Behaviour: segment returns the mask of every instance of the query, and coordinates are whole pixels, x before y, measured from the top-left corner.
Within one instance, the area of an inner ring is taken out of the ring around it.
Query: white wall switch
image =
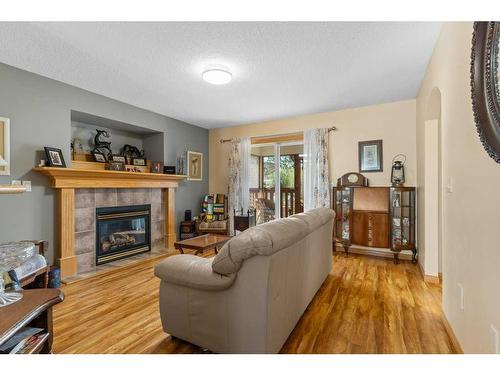
[[[23,186],[25,187],[27,192],[31,192],[32,191],[31,186],[31,181],[29,181],[23,180],[22,183]]]
[[[465,305],[464,294],[464,290],[462,284],[458,283],[457,284],[458,289],[459,293],[459,297],[460,309],[462,311],[464,311]]]
[[[500,354],[500,337],[499,332],[494,325],[490,325],[490,326],[491,348],[493,353],[496,354]]]

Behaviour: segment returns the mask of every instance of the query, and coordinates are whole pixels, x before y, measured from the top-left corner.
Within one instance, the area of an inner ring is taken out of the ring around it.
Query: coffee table
[[[205,234],[200,236],[180,241],[174,243],[174,247],[178,250],[183,254],[185,249],[195,250],[195,255],[201,252],[202,254],[205,250],[214,249],[216,254],[218,253],[218,248],[224,245],[232,237],[224,235]]]

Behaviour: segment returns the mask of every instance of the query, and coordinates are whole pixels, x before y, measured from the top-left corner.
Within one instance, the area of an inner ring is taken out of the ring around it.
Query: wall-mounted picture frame
[[[66,166],[62,151],[61,149],[50,147],[44,147],[45,152],[47,160],[46,163],[47,166],[51,167],[66,168]]]
[[[370,141],[366,141],[358,142],[359,166],[359,172],[383,172],[383,140],[372,140]]]
[[[95,162],[104,163],[106,163],[107,162],[106,155],[103,153],[99,151],[92,151],[92,154]]]
[[[112,155],[112,160],[113,162],[117,162],[121,163],[126,164],[126,157],[122,155]]]
[[[193,181],[203,181],[203,154],[198,152],[191,151],[187,151],[187,179]]]
[[[147,159],[145,158],[132,158],[131,163],[135,166],[146,166],[147,164]]]
[[[0,117],[0,175],[10,175],[10,118]]]

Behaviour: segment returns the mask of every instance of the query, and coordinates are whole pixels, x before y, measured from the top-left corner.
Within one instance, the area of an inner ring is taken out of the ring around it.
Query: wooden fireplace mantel
[[[44,167],[32,169],[51,178],[52,183],[52,187],[57,188],[173,188],[177,187],[179,182],[187,178],[183,175],[176,175],[134,172],[99,170],[90,170],[66,168]]]
[[[77,261],[75,253],[75,241],[74,237],[75,227],[75,188],[92,188],[96,189],[107,188],[164,188],[165,206],[165,246],[172,249],[176,238],[175,207],[175,189],[186,176],[182,175],[175,175],[119,171],[75,169],[69,168],[42,167],[32,169],[50,178],[52,187],[58,190],[58,206],[57,221],[59,245],[57,259],[61,272],[62,279],[77,275]]]

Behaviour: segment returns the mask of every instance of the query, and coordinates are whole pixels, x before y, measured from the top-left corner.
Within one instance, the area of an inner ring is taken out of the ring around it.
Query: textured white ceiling
[[[102,23],[4,23],[0,24],[0,61],[4,63],[193,124],[208,128],[221,127],[400,100],[415,98],[441,27],[441,23],[413,22],[382,22],[370,23],[358,22],[292,23],[284,22],[218,23],[212,22],[190,23]],[[230,68],[234,78],[229,85],[221,86],[206,84],[201,78],[202,69],[211,64],[223,64]]]

